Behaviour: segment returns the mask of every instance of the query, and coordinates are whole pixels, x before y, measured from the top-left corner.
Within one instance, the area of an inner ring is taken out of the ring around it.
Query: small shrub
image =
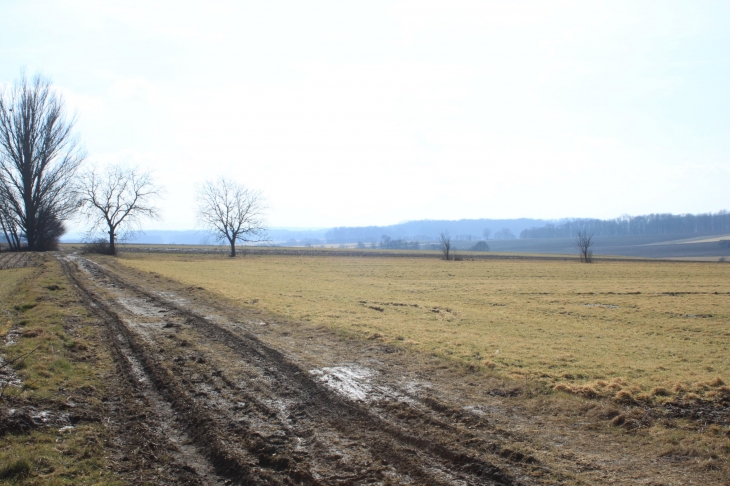
[[[104,239],[98,239],[84,245],[82,249],[82,253],[87,254],[97,254],[110,255],[112,254],[111,249],[109,242]]]

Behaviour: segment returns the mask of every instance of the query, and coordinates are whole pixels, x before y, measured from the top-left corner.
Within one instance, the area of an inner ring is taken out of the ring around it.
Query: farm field
[[[725,360],[724,264],[608,261],[585,265],[566,259],[444,261],[419,257],[356,257],[326,252],[308,256],[252,255],[232,260],[220,255],[137,253],[114,258],[67,252],[52,254],[0,254],[0,336],[4,341],[0,371],[0,479],[15,484],[342,484],[635,484],[725,483],[730,475],[728,401]]]
[[[287,318],[332,328],[342,333],[431,353],[504,377],[536,381],[542,385],[585,396],[619,397],[626,400],[665,401],[680,397],[713,400],[729,392],[723,381],[730,380],[728,345],[730,341],[730,266],[714,263],[646,262],[601,262],[585,265],[569,261],[529,260],[493,260],[450,262],[420,258],[250,256],[233,260],[213,255],[126,254],[119,262],[128,267],[154,273],[209,290],[245,306]]]

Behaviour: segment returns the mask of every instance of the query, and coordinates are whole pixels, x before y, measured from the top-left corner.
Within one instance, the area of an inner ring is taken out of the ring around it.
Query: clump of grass
[[[27,338],[33,338],[41,336],[45,334],[44,330],[39,328],[35,328],[26,331],[21,334],[22,337]]]
[[[719,377],[715,377],[711,382],[710,380],[709,385],[715,387],[719,387],[725,385],[725,382],[718,376]]]
[[[593,386],[589,385],[574,385],[563,383],[558,383],[552,388],[555,390],[560,391],[571,394],[580,396],[586,398],[595,398],[599,396],[598,392],[596,390]]]
[[[28,458],[22,457],[16,459],[1,467],[0,468],[0,479],[7,479],[11,480],[24,478],[30,476],[33,466],[32,462]]]
[[[61,357],[54,360],[50,368],[52,370],[56,372],[60,372],[67,373],[71,371],[73,366],[66,358]]]
[[[22,304],[16,304],[13,309],[19,312],[25,312],[36,307],[39,304],[35,303],[26,303]]]
[[[75,340],[71,340],[63,345],[68,349],[74,351],[84,351],[88,350],[88,347],[86,343],[79,341]]]

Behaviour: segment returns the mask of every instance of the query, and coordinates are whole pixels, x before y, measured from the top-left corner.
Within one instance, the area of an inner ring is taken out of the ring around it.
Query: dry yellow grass
[[[120,261],[139,270],[155,272],[190,285],[200,286],[246,305],[256,306],[271,313],[438,354],[514,377],[535,378],[583,396],[614,396],[662,399],[680,392],[709,397],[728,392],[714,378],[730,381],[730,360],[728,356],[730,308],[730,264],[655,262],[601,262],[589,265],[569,261],[501,260],[446,262],[439,259],[260,256],[233,259],[217,256],[130,254]]]

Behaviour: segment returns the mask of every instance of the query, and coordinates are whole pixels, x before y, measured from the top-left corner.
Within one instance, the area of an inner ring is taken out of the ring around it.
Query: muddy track
[[[178,453],[180,462],[198,464],[193,468],[206,483],[229,481],[248,484],[399,484],[516,484],[552,474],[531,457],[501,446],[502,431],[494,429],[486,420],[431,399],[422,401],[405,393],[382,392],[379,400],[354,400],[346,398],[238,325],[201,315],[175,301],[130,284],[104,267],[79,257],[64,257],[63,266],[97,313],[101,312],[116,338],[120,356],[130,363],[126,372],[140,383],[149,382],[147,394],[165,423],[164,433],[174,442],[188,442],[193,446]]]
[[[152,384],[149,375],[134,348],[133,338],[115,314],[95,297],[79,279],[71,264],[65,260],[61,260],[63,270],[69,281],[75,284],[85,305],[106,324],[105,340],[109,345],[119,375],[110,385],[116,388],[113,395],[117,403],[110,406],[119,410],[112,414],[120,423],[115,427],[116,439],[113,443],[116,449],[121,441],[122,462],[130,461],[129,452],[137,453],[142,452],[142,457],[129,466],[137,468],[158,470],[167,469],[169,474],[165,479],[176,484],[218,484],[217,478],[200,478],[198,472],[211,472],[207,461],[192,447],[188,446],[189,438],[185,430],[175,424],[175,413]],[[133,472],[130,478],[135,482],[147,483],[150,479],[144,471]]]

